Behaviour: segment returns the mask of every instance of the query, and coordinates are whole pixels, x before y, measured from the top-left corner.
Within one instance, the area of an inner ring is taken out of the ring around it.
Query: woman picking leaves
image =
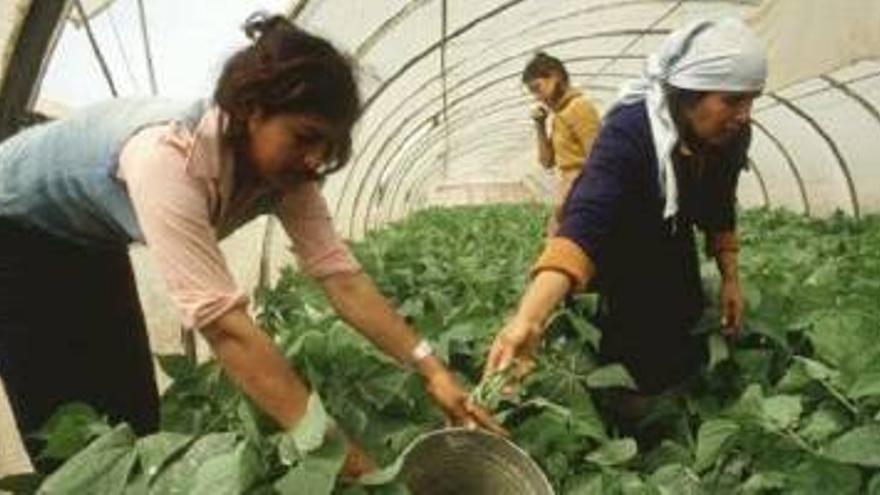
[[[624,364],[636,380],[641,398],[671,389],[693,375],[705,359],[704,341],[691,332],[703,312],[704,304],[694,230],[695,226],[705,233],[707,250],[715,259],[722,278],[721,303],[725,333],[735,337],[742,321],[743,303],[738,276],[735,195],[739,173],[746,167],[752,102],[762,91],[766,77],[766,56],[754,34],[739,20],[698,21],[671,34],[648,60],[643,78],[624,87],[618,102],[607,114],[584,169],[567,199],[560,227],[534,266],[532,279],[512,320],[498,333],[487,358],[486,373],[493,373],[515,363],[528,370],[550,313],[565,296],[594,283],[600,295],[600,310],[595,319],[602,332],[600,359]]]
[[[390,356],[419,370],[432,397],[453,420],[496,427],[485,411],[467,404],[467,392],[376,289],[333,229],[320,188],[320,180],[345,165],[350,155],[352,128],[362,109],[351,64],[329,42],[298,29],[283,17],[261,17],[250,20],[244,29],[253,42],[227,60],[211,100],[184,104],[157,99],[115,100],[85,110],[69,118],[28,129],[0,145],[0,368],[18,425],[32,458],[39,452],[32,436],[59,404],[82,400],[113,419],[128,421],[140,435],[158,428],[158,400],[145,327],[127,252],[127,245],[141,241],[148,247],[187,326],[201,331],[230,378],[281,426],[293,427],[305,412],[309,389],[247,312],[248,297],[234,284],[217,242],[260,213],[275,212],[292,240],[301,270],[317,280],[340,315]],[[365,469],[352,454],[347,470],[350,475]]]

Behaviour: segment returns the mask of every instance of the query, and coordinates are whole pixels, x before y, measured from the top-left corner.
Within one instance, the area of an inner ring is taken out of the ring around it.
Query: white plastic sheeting
[[[639,74],[644,57],[670,29],[701,16],[739,15],[751,20],[767,38],[771,60],[790,62],[770,67],[776,82],[787,82],[849,65],[831,76],[844,90],[833,89],[828,81],[814,79],[800,85],[813,87],[808,91],[786,90],[759,100],[752,172],[742,182],[740,196],[744,206],[782,206],[822,216],[838,209],[851,213],[876,209],[879,185],[872,174],[870,136],[880,133],[868,87],[877,84],[875,63],[852,64],[854,60],[880,52],[874,38],[880,24],[868,22],[878,9],[868,1],[827,2],[667,1],[561,1],[550,4],[531,1],[446,1],[446,47],[436,39],[443,34],[443,1],[386,2],[352,8],[347,1],[310,2],[298,20],[306,25],[334,33],[347,26],[341,39],[349,50],[358,53],[368,79],[368,108],[358,134],[356,162],[328,185],[328,196],[335,201],[339,227],[355,237],[385,221],[398,219],[440,184],[465,180],[482,182],[518,180],[527,185],[542,181],[535,162],[532,132],[526,116],[530,103],[518,80],[523,65],[536,50],[544,50],[565,60],[574,81],[603,108],[612,102],[620,82]],[[839,57],[810,58],[797,48],[822,46],[821,54],[837,53]],[[850,37],[840,36],[848,21],[853,27]],[[838,119],[839,112],[859,117]],[[798,37],[808,43],[793,46]],[[350,18],[363,19],[353,27]]]
[[[773,69],[769,77],[768,88],[777,89],[820,74],[835,70],[867,58],[876,57],[880,51],[880,4],[875,0],[845,0],[834,2],[823,0],[776,0],[764,3],[749,18],[750,22],[767,44],[770,65]]]
[[[431,190],[448,183],[518,182],[544,196],[547,182],[536,165],[532,131],[526,116],[531,102],[518,80],[522,67],[535,51],[544,50],[565,60],[575,82],[603,109],[611,103],[621,82],[638,74],[644,58],[669,31],[698,16],[740,15],[750,21],[766,41],[771,60],[771,87],[777,94],[769,94],[757,104],[753,178],[744,178],[740,196],[744,205],[782,206],[823,216],[838,209],[851,213],[877,209],[880,189],[871,159],[878,126],[875,108],[878,64],[859,60],[878,56],[880,45],[880,4],[874,0],[574,0],[390,0],[363,2],[327,0],[220,2],[196,1],[181,5],[170,0],[147,0],[145,5],[159,93],[183,98],[209,94],[223,57],[245,42],[238,27],[247,14],[259,9],[297,13],[297,23],[326,36],[357,57],[367,109],[357,132],[354,163],[329,181],[325,189],[341,231],[354,237],[389,220],[397,220],[432,197]],[[91,26],[118,90],[123,95],[148,94],[146,52],[142,42],[136,0],[118,0],[92,17]],[[67,27],[58,45],[42,87],[41,98],[72,108],[110,95],[83,29]],[[781,90],[777,87],[831,70],[832,81],[814,78]],[[183,10],[213,21],[194,23]]]

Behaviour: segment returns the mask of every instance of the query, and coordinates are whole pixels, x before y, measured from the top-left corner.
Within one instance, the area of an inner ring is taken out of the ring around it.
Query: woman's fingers
[[[464,407],[469,416],[469,420],[473,426],[477,426],[497,434],[504,436],[508,436],[509,432],[484,408],[474,403],[470,400],[464,401]],[[466,423],[465,426],[472,426]]]
[[[428,390],[443,409],[448,419],[453,425],[469,427],[480,427],[498,434],[507,434],[504,429],[492,416],[487,410],[472,402],[467,392],[462,388],[451,374],[447,373],[436,376],[428,385]]]
[[[510,366],[514,356],[515,350],[512,346],[500,337],[495,341],[490,349],[483,375],[484,380],[490,376],[503,370]]]
[[[346,438],[347,445],[346,456],[341,472],[342,478],[353,480],[363,475],[378,469],[377,465],[369,455],[363,449],[356,441]]]

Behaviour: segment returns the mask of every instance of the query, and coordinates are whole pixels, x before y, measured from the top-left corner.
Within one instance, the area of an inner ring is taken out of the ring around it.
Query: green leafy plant
[[[474,398],[491,407],[512,433],[512,438],[538,461],[561,494],[688,493],[880,493],[880,292],[880,218],[855,220],[841,216],[817,221],[778,211],[746,212],[741,219],[741,269],[748,309],[742,337],[732,346],[719,335],[717,307],[710,307],[697,331],[705,334],[709,360],[704,372],[682,395],[653,398],[651,413],[625,432],[605,408],[616,392],[636,388],[624,366],[600,363],[596,354],[602,334],[589,320],[596,307],[595,295],[577,296],[553,315],[534,370],[511,395],[501,392],[510,377],[504,372],[479,383],[488,346],[522,291],[530,265],[541,248],[545,208],[514,205],[429,210],[368,236],[353,247],[366,270],[472,388]],[[0,489],[31,494],[37,485],[45,493],[102,493],[340,493],[349,495],[407,493],[397,479],[404,451],[418,435],[444,425],[414,373],[397,366],[336,317],[316,287],[291,269],[286,271],[276,287],[257,294],[260,322],[315,389],[306,419],[292,432],[280,431],[231,385],[215,361],[195,365],[181,356],[159,356],[160,364],[174,381],[162,400],[162,432],[137,439],[125,425],[110,425],[82,405],[63,408],[43,431],[47,457],[67,461],[54,472],[0,480]],[[386,469],[353,483],[338,479],[345,447],[335,425],[362,443]],[[710,303],[716,300],[719,282],[710,259],[702,271]]]

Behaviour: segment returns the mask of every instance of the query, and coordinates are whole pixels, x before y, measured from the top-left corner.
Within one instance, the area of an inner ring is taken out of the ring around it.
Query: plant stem
[[[834,387],[829,383],[824,380],[820,380],[824,388],[842,404],[852,415],[857,417],[859,414],[857,407],[853,404]]]

